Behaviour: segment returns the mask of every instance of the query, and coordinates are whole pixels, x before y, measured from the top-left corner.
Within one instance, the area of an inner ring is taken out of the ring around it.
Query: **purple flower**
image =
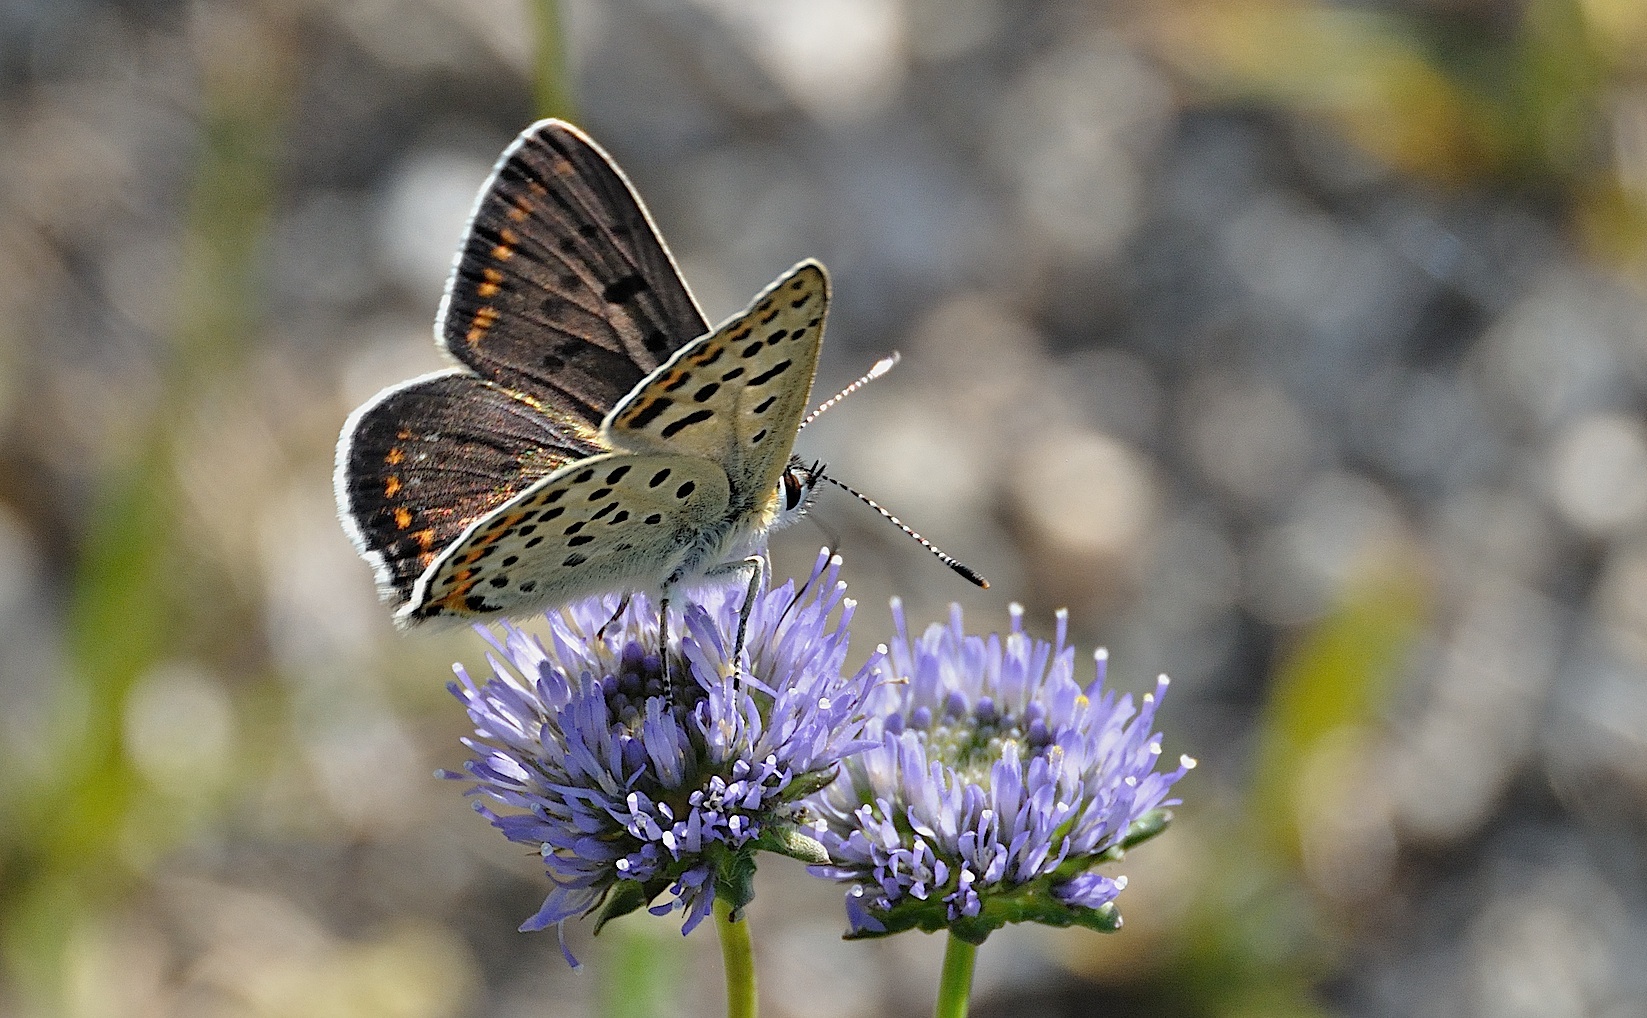
[[[957,606],[947,627],[934,623],[917,642],[909,639],[900,603],[893,601],[896,632],[889,658],[898,682],[884,682],[874,691],[868,736],[877,746],[844,762],[838,779],[813,799],[817,834],[832,859],[811,872],[854,884],[847,897],[850,937],[878,936],[913,928],[948,931],[975,944],[1007,922],[1030,921],[1113,930],[1121,924],[1113,900],[1126,883],[1093,870],[1166,826],[1169,789],[1195,764],[1186,756],[1175,770],[1157,771],[1162,744],[1151,728],[1166,677],[1136,710],[1130,697],[1103,690],[1105,655],[1099,651],[1096,679],[1084,687],[1075,679],[1075,651],[1066,645],[1067,613],[1059,612],[1055,644],[1030,638],[1022,629],[1022,607],[1014,606],[1008,635],[966,636]]]
[[[688,933],[708,914],[717,894],[728,894],[735,909],[748,902],[756,850],[775,850],[814,862],[825,858],[816,843],[799,832],[797,800],[828,783],[842,757],[863,748],[864,704],[884,663],[879,653],[850,677],[842,673],[854,605],[838,578],[840,560],[823,554],[798,595],[791,584],[756,595],[740,669],[730,659],[745,587],[710,589],[671,623],[669,696],[661,679],[656,606],[639,594],[611,626],[619,601],[610,595],[547,613],[548,635],[542,640],[506,623],[497,631],[478,627],[495,649],[492,679],[478,685],[459,664],[451,690],[466,706],[478,736],[464,741],[474,754],[457,777],[475,780],[476,808],[511,840],[538,848],[553,886],[540,910],[520,928],[533,931],[593,912],[603,922],[648,904],[656,915],[682,908]]]

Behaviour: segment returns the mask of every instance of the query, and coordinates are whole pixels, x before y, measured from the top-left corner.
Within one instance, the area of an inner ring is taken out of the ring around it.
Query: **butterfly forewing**
[[[521,399],[463,371],[453,370],[410,381],[385,391],[359,409],[345,426],[338,448],[336,490],[341,516],[358,552],[373,565],[383,598],[400,603],[410,598],[416,579],[463,530],[535,481],[571,462],[598,452],[601,447],[563,427]]]
[[[506,150],[478,199],[436,321],[440,342],[464,366],[387,389],[352,415],[339,441],[336,482],[340,515],[359,552],[374,566],[383,595],[398,602],[396,622],[522,613],[589,594],[626,589],[670,589],[682,579],[714,571],[758,548],[777,508],[778,485],[810,394],[829,297],[823,266],[805,261],[780,278],[744,312],[711,333],[639,198],[607,155],[573,126],[546,120],[527,130]]]
[[[714,463],[691,456],[608,454],[585,459],[543,479],[476,524],[439,557],[418,584],[412,603],[403,611],[404,621],[494,613],[517,614],[584,595],[637,585],[662,583],[700,532],[725,518],[729,494],[726,476]]]
[[[546,120],[523,133],[505,152],[477,202],[443,303],[437,328],[448,351],[483,376],[535,399],[552,413],[573,415],[597,427],[611,407],[673,352],[707,331],[706,323],[639,197],[608,155],[572,125]]]
[[[741,511],[769,496],[781,478],[807,405],[817,363],[828,303],[828,278],[821,264],[806,260],[782,276],[740,313],[709,334],[683,348],[612,411],[602,433],[615,448],[699,456],[721,464],[729,476],[733,511]]]

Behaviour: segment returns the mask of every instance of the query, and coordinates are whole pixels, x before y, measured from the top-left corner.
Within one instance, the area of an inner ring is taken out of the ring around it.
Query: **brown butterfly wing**
[[[415,379],[388,389],[357,410],[345,426],[337,451],[335,485],[340,517],[358,552],[373,566],[381,596],[398,605],[407,601],[419,576],[464,529],[532,483],[568,463],[603,451],[588,435],[563,427],[522,398],[459,369]]]
[[[577,128],[550,119],[528,129],[506,150],[479,198],[442,304],[437,330],[446,349],[481,376],[596,428],[610,409],[677,349],[709,329],[638,195],[609,156]]]

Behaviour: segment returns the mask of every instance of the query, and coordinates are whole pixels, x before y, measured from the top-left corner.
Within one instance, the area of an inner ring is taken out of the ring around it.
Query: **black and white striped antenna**
[[[929,551],[948,567],[970,582],[981,588],[987,588],[991,585],[982,575],[936,546],[875,501],[838,479],[824,473],[824,466],[820,461],[807,469],[813,479],[826,481],[845,491],[875,511]],[[900,354],[894,352],[873,365],[869,371],[813,410],[800,424],[802,429],[848,396],[889,372],[900,361]]]
[[[813,476],[818,479],[825,480],[850,494],[871,508],[933,554],[943,563],[955,572],[978,587],[987,589],[990,585],[987,579],[970,567],[943,551],[875,501],[843,482],[822,472],[822,464],[813,467]]]

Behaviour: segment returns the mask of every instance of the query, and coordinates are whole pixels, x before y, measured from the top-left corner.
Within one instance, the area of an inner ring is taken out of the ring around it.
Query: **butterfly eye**
[[[782,484],[784,492],[784,511],[791,512],[799,508],[805,499],[807,486],[798,475],[794,466],[785,470],[782,477]]]

